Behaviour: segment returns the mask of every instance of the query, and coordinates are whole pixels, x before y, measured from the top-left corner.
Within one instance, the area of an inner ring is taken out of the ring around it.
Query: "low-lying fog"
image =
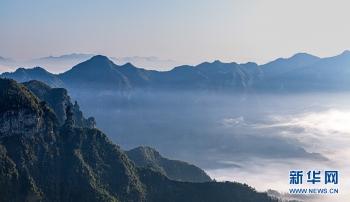
[[[98,127],[108,134],[114,142],[127,149],[141,145],[148,145],[157,149],[166,157],[187,161],[195,164],[206,170],[216,180],[226,180],[242,182],[246,183],[261,191],[272,189],[284,193],[289,192],[289,170],[339,170],[340,193],[337,197],[328,195],[334,201],[350,197],[350,135],[350,94],[325,93],[319,94],[310,93],[306,94],[280,95],[234,95],[191,92],[153,93],[134,93],[123,96],[116,96],[112,94],[104,93],[97,94],[93,99],[89,99],[81,92],[76,95],[84,112],[95,117],[98,123]]]

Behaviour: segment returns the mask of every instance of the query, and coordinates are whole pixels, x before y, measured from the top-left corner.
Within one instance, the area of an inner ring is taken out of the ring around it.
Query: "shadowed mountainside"
[[[66,107],[70,107],[72,109],[74,121],[76,125],[83,127],[94,128],[96,124],[94,118],[90,117],[86,119],[81,111],[77,101],[74,102],[74,105],[71,101],[71,99],[66,89],[62,88],[52,88],[40,81],[33,80],[23,83],[24,85],[41,100],[46,102],[50,108],[54,111],[57,117],[60,124],[62,125],[66,119]]]
[[[192,183],[171,181],[164,175],[151,169],[143,168],[136,168],[123,151],[109,140],[106,135],[97,129],[84,127],[75,124],[74,115],[69,105],[66,109],[66,119],[63,125],[60,124],[54,111],[46,103],[42,101],[23,85],[12,80],[0,79],[0,182],[0,197],[2,201],[261,201],[276,201],[268,197],[266,193],[258,193],[248,186],[236,183],[220,183],[216,182],[198,183]]]
[[[173,180],[188,182],[208,182],[212,179],[201,169],[195,166],[182,161],[174,160],[170,160],[161,156],[155,149],[149,147],[141,146],[125,152],[131,160],[139,167],[145,167],[153,169],[163,174]]]

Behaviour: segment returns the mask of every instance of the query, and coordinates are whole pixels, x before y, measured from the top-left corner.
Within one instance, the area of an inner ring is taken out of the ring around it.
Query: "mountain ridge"
[[[75,88],[93,90],[91,89],[118,91],[128,91],[138,89],[163,90],[194,90],[217,91],[225,91],[242,93],[247,92],[297,92],[303,89],[302,85],[306,86],[305,90],[310,91],[335,90],[350,90],[347,84],[350,84],[349,71],[347,67],[350,65],[350,56],[349,51],[345,51],[341,54],[333,57],[322,58],[305,53],[298,53],[288,58],[280,58],[262,65],[258,65],[255,63],[248,63],[240,64],[233,62],[229,63],[225,63],[218,61],[201,63],[195,66],[185,65],[174,67],[172,70],[159,72],[154,70],[148,70],[137,67],[130,63],[122,65],[117,65],[106,56],[98,55],[94,56],[88,60],[76,65],[66,72],[58,74],[52,74],[43,69],[28,69],[20,68],[14,72],[7,72],[0,75],[3,78],[11,78],[21,82],[32,80],[40,80],[54,87],[64,87],[73,92]],[[341,83],[336,80],[339,75],[341,78]]]
[[[210,182],[211,178],[201,169],[191,164],[182,161],[176,160],[171,160],[163,157],[159,152],[154,149],[150,147],[144,146],[140,146],[125,152],[129,158],[139,167],[144,167],[153,169],[163,174],[169,178],[169,179],[186,182]]]
[[[277,201],[266,194],[257,192],[252,188],[244,184],[225,182],[214,182],[196,183],[172,181],[159,172],[145,168],[137,168],[119,146],[112,143],[104,133],[97,129],[77,125],[73,120],[73,114],[70,107],[66,107],[66,119],[63,125],[59,124],[57,117],[53,110],[35,95],[24,85],[8,79],[0,79],[0,102],[9,103],[1,106],[0,119],[0,195],[1,201],[121,201],[130,202],[153,201],[193,201],[209,202],[220,201],[257,201],[262,202]],[[25,127],[16,127],[24,123],[27,123]],[[6,124],[9,120],[12,124]]]

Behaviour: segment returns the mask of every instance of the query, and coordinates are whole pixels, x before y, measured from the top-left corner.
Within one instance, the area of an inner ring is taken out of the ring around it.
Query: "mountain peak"
[[[92,71],[92,72],[90,73],[97,73],[93,71],[104,69],[109,69],[113,66],[115,66],[115,65],[108,57],[101,55],[96,55],[83,62],[78,64],[75,66],[70,70],[62,74],[66,74],[71,71]]]
[[[297,66],[304,65],[307,65],[316,61],[320,59],[319,57],[306,53],[300,52],[302,53],[297,53],[287,58],[279,58],[263,65],[261,66],[271,66],[269,65],[277,66],[286,65],[291,66],[295,66],[297,65],[294,64],[298,64]]]
[[[92,57],[88,60],[93,61],[110,61],[108,57],[103,55],[96,55]]]
[[[247,66],[252,67],[256,67],[259,65],[257,63],[253,62],[247,62],[245,63],[240,63],[239,65]]]
[[[123,65],[119,67],[125,68],[129,68],[133,69],[136,68],[132,63],[128,62]]]
[[[15,72],[15,73],[18,72],[16,73],[29,71],[38,72],[47,72],[44,68],[40,67],[36,67],[30,68],[27,69],[22,67],[23,68],[18,68]]]
[[[297,53],[295,54],[291,57],[288,59],[303,58],[317,58],[319,57],[303,52],[299,52],[301,53]]]
[[[37,67],[32,68],[33,71],[40,72],[49,72],[47,70],[41,67],[37,66]]]
[[[215,60],[214,62],[213,60],[213,64],[219,64],[223,63],[219,60]]]
[[[83,86],[91,88],[102,88],[105,90],[110,89],[114,89],[117,85],[128,86],[127,80],[117,68],[119,66],[114,63],[108,57],[101,55],[96,55],[88,60],[78,64],[71,69],[59,75],[59,77],[63,82],[68,83],[72,86],[78,87]]]
[[[89,59],[75,66],[79,66],[81,64],[87,64],[94,67],[99,67],[99,69],[106,67],[110,68],[112,66],[116,66],[113,61],[110,60],[107,56],[101,55],[95,55]]]
[[[2,112],[8,110],[14,110],[14,109],[18,110],[22,108],[25,109],[30,109],[34,111],[36,111],[39,107],[39,101],[32,94],[29,90],[22,85],[11,79],[0,79],[0,97],[2,98],[0,101],[0,112]]]

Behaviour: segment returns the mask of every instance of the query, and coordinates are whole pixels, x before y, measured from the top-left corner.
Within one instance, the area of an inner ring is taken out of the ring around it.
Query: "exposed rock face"
[[[82,111],[81,111],[79,106],[76,100],[73,106],[72,104],[73,110],[73,118],[75,122],[75,124],[82,127],[95,128],[96,126],[96,122],[94,117],[90,117],[87,119],[84,117]]]
[[[48,123],[43,119],[47,118],[51,119],[55,119],[55,117],[50,109],[43,103],[29,92],[23,85],[19,84],[12,80],[0,79],[0,97],[1,95],[0,104],[0,138],[5,136],[22,135],[33,135],[36,133],[45,131],[46,132],[51,133],[53,129],[53,124]]]
[[[12,80],[6,80],[0,79],[0,124],[1,128],[0,149],[0,201],[8,202],[37,201],[49,202],[53,201],[102,202],[118,201],[127,202],[138,202],[189,201],[193,202],[240,201],[264,202],[277,201],[268,197],[266,193],[258,193],[250,187],[236,183],[219,183],[215,182],[195,183],[172,181],[161,173],[148,168],[137,168],[122,150],[110,141],[105,134],[94,128],[83,127],[76,125],[71,107],[66,108],[66,119],[63,124],[59,123],[54,112],[21,84],[16,83]]]
[[[31,112],[27,110],[21,110],[19,111],[8,111],[0,114],[0,138],[5,136],[9,136],[19,134],[34,135],[32,134],[38,133],[43,124],[42,118],[36,114]]]
[[[47,103],[53,110],[57,116],[58,119],[60,123],[63,123],[66,118],[65,109],[68,105],[71,105],[69,96],[68,95],[67,90],[60,88],[52,88],[54,89],[50,89],[43,97],[39,97],[41,100],[47,102]],[[29,88],[30,90],[32,89],[30,88]]]
[[[0,141],[0,201],[136,201],[145,201],[144,187],[138,177],[136,169],[120,148],[110,142],[105,134],[96,129],[77,126],[73,120],[74,113],[67,109],[67,119],[63,125],[59,124],[56,114],[22,85],[10,80],[0,80],[0,102],[1,106],[0,115],[1,136]]]
[[[22,83],[27,87],[42,101],[45,101],[48,105],[55,113],[57,117],[60,124],[62,125],[66,119],[66,108],[69,107],[71,108],[73,114],[73,118],[76,126],[82,127],[95,128],[96,124],[94,117],[90,117],[87,119],[84,117],[76,100],[73,105],[66,89],[60,88],[52,88],[45,84],[41,82],[33,80],[28,82]]]

